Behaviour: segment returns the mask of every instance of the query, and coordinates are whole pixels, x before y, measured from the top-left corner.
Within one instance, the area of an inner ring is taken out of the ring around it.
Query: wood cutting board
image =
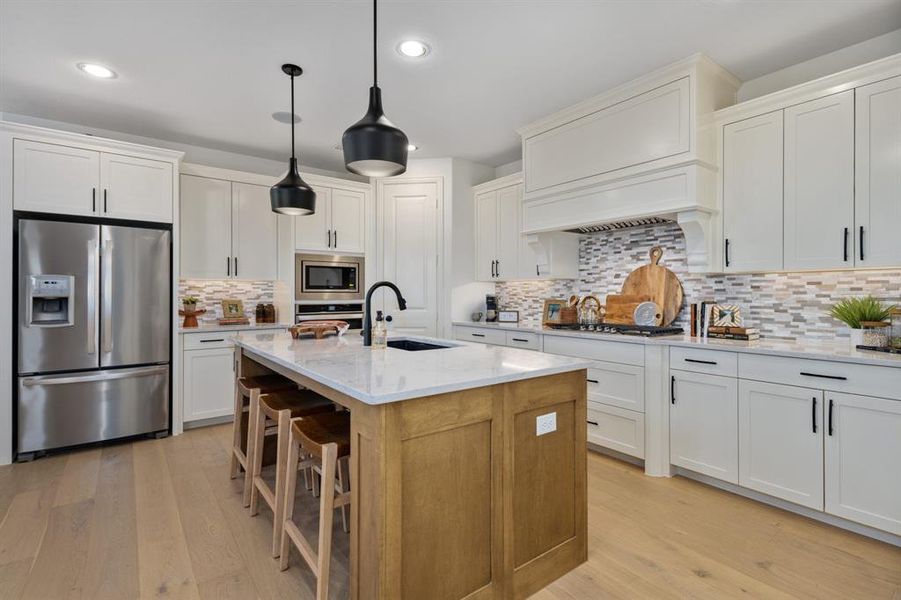
[[[621,324],[634,324],[634,312],[637,306],[643,302],[652,301],[651,296],[646,294],[624,294],[620,295],[610,294],[606,298],[606,313],[604,317],[604,323]]]
[[[622,295],[644,295],[657,304],[663,315],[661,326],[668,326],[675,320],[681,309],[683,298],[683,288],[677,276],[667,268],[659,265],[663,252],[662,247],[656,246],[649,251],[650,263],[636,269],[628,276],[623,285]]]

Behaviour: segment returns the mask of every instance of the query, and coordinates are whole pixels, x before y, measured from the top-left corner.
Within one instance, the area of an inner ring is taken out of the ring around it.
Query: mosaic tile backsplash
[[[764,338],[792,340],[803,338],[827,339],[850,336],[847,327],[829,316],[828,309],[839,299],[850,296],[870,295],[893,304],[901,304],[901,270],[719,275],[690,274],[687,269],[685,242],[681,229],[674,222],[615,231],[583,235],[581,239],[579,279],[542,282],[515,282],[496,284],[499,307],[519,310],[521,320],[530,324],[540,324],[544,298],[567,298],[573,294],[597,294],[603,302],[607,293],[619,293],[623,282],[632,270],[648,262],[649,249],[657,244],[665,248],[661,264],[674,272],[683,283],[685,302],[676,323],[688,331],[688,304],[707,300],[740,305],[746,325],[758,328]]]
[[[262,280],[258,281],[212,280],[184,280],[179,281],[178,297],[180,302],[185,296],[193,296],[198,298],[198,308],[207,309],[206,313],[200,316],[200,320],[206,322],[215,322],[222,317],[221,299],[237,299],[243,301],[245,315],[253,321],[255,308],[257,303],[274,303],[275,282]]]

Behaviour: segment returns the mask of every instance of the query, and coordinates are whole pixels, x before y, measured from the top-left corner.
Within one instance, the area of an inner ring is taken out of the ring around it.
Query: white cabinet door
[[[103,215],[109,217],[136,220],[171,223],[173,211],[173,169],[171,163],[106,153],[100,153],[100,180],[103,193],[99,207]]]
[[[644,368],[630,365],[602,362],[596,362],[587,370],[587,394],[590,401],[611,406],[615,406],[643,413],[645,409],[644,376]]]
[[[232,233],[233,277],[248,280],[274,280],[277,276],[277,215],[271,209],[269,188],[264,186],[232,182]]]
[[[591,443],[642,459],[645,457],[645,414],[613,406],[604,405],[589,401],[587,407],[587,441]]]
[[[826,512],[901,536],[901,468],[898,463],[901,458],[901,405],[899,401],[831,392],[827,392],[825,451],[825,508]]]
[[[670,463],[732,483],[738,483],[738,419],[737,378],[673,371],[671,377],[670,434]]]
[[[783,204],[783,115],[781,110],[724,126],[723,134],[723,207],[725,268],[726,272],[768,270],[781,270],[783,265],[783,235],[782,226]]]
[[[315,214],[294,217],[295,229],[295,249],[301,251],[327,251],[331,250],[332,241],[330,225],[331,199],[331,190],[327,188],[316,188],[316,210]]]
[[[497,257],[497,238],[498,226],[497,191],[491,191],[476,195],[475,199],[476,207],[476,279],[482,281],[495,281],[495,261]]]
[[[901,86],[901,76],[886,80],[856,89],[856,147],[855,170],[856,183],[855,196],[855,247],[856,265],[870,267],[895,267],[901,265],[901,169]]]
[[[823,460],[824,416],[823,391],[759,382],[742,380],[739,384],[739,485],[818,510],[823,510]]]
[[[520,251],[521,234],[520,219],[521,185],[515,185],[498,190],[497,195],[497,248],[495,269],[496,279],[500,280],[517,279],[519,274],[518,258]]]
[[[785,255],[784,266],[785,270],[834,268],[853,265],[854,255],[850,246],[853,240],[854,198],[854,92],[850,90],[785,109],[784,232]]]
[[[331,214],[332,248],[342,253],[363,253],[365,249],[365,194],[359,191],[334,188],[331,192]]]
[[[183,351],[183,387],[184,421],[190,421],[225,416],[232,413],[234,409],[235,380],[234,365],[234,348],[216,348],[214,349]]]
[[[231,275],[231,231],[232,227],[231,188],[230,182],[222,180],[188,175],[180,175],[180,278],[221,279]]]
[[[99,177],[100,154],[94,151],[16,139],[14,143],[13,173],[14,205],[17,210],[76,215],[92,215],[97,213],[100,188]]]

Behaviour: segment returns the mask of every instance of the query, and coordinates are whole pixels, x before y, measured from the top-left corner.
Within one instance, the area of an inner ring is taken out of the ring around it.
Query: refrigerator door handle
[[[86,288],[87,288],[86,302],[87,324],[87,350],[88,354],[97,354],[97,296],[99,291],[97,279],[97,275],[99,259],[99,248],[97,240],[88,240],[88,264]]]
[[[112,264],[113,240],[108,238],[103,240],[102,255],[103,262],[102,267],[102,284],[103,290],[101,296],[101,331],[103,339],[102,344],[102,351],[105,353],[111,352],[113,348],[112,335],[112,291],[113,287],[112,276]]]
[[[31,377],[21,380],[22,386],[29,387],[73,384],[126,379],[155,375],[164,373],[168,370],[168,365],[162,365],[158,366],[146,367],[133,369],[110,371],[98,371],[88,375]]]

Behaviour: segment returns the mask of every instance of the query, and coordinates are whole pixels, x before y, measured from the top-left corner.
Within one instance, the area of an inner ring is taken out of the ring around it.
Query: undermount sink
[[[455,347],[452,345],[440,345],[416,340],[406,339],[396,339],[392,340],[388,340],[387,345],[389,347],[409,351],[418,351],[440,349]]]

